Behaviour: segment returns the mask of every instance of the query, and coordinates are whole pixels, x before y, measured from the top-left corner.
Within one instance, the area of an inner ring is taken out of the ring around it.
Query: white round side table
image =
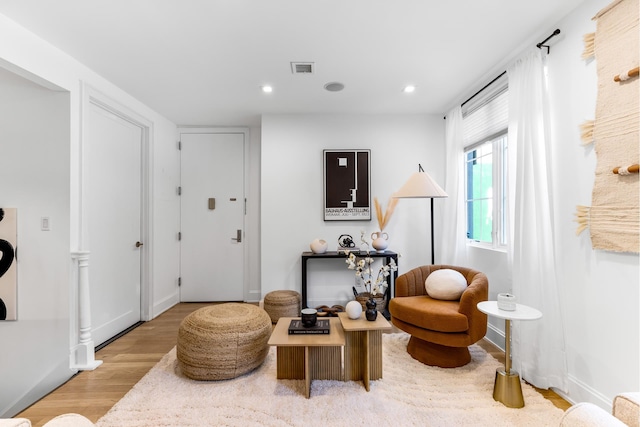
[[[497,368],[494,386],[493,398],[508,407],[515,408],[519,408],[524,407],[524,402],[519,374],[515,371],[511,371],[511,321],[516,320],[535,320],[542,317],[542,313],[537,309],[521,304],[516,304],[516,309],[512,311],[503,310],[498,308],[497,301],[484,301],[477,304],[478,310],[488,315],[503,319],[505,320],[505,368]]]

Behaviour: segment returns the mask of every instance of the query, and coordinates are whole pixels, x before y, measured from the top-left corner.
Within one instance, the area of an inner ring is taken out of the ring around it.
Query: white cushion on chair
[[[467,282],[464,276],[458,271],[450,269],[440,269],[430,273],[425,282],[425,290],[430,298],[441,300],[458,300],[467,287]]]

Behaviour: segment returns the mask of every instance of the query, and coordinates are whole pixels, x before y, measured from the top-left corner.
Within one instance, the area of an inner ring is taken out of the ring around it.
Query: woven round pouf
[[[196,380],[219,380],[235,378],[254,369],[262,364],[269,350],[267,343],[272,330],[271,320],[265,311],[254,305],[241,303],[226,303],[204,307],[195,311],[184,318],[179,327],[176,355],[181,372],[189,378]]]
[[[266,294],[264,298],[264,310],[267,312],[271,319],[272,323],[277,323],[280,317],[299,317],[301,308],[300,305],[300,295],[298,292],[291,290],[276,290]]]

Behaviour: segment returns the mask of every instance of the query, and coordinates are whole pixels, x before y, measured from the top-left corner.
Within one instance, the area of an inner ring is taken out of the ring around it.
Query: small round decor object
[[[352,236],[347,234],[342,234],[338,239],[338,243],[340,248],[355,248],[355,243]]]
[[[377,308],[376,310],[377,305],[376,301],[372,298],[368,300],[367,299],[366,305],[365,316],[368,321],[375,321],[377,317],[378,313]]]
[[[312,308],[306,308],[301,310],[301,320],[304,327],[310,327],[315,326],[315,325],[317,321],[317,310]]]
[[[316,254],[321,254],[326,252],[328,248],[328,244],[325,240],[321,239],[315,239],[311,242],[310,247],[311,251]]]
[[[345,310],[347,314],[350,319],[359,319],[362,313],[362,305],[357,301],[353,300],[348,302],[345,308]]]

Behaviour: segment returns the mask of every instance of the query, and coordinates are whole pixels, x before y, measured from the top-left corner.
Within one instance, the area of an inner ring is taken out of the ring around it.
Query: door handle
[[[238,243],[242,242],[242,231],[243,230],[239,229],[237,231],[237,236],[234,238],[231,239],[234,240],[238,242]]]
[[[143,243],[139,241],[138,240],[135,244],[136,248],[138,248],[144,245],[143,244]]]

